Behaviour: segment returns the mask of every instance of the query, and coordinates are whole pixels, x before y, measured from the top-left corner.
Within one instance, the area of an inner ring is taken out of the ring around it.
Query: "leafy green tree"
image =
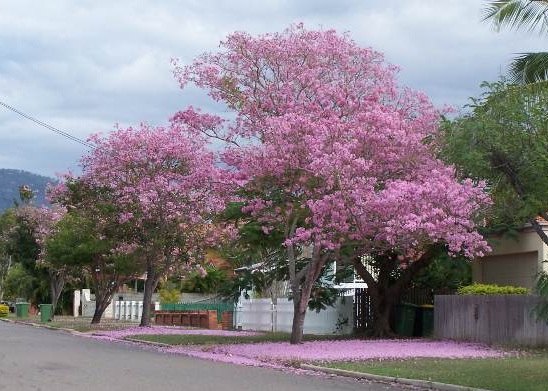
[[[472,280],[472,275],[471,262],[468,258],[460,257],[454,258],[445,253],[439,256],[413,279],[413,285],[423,288],[430,289],[434,292],[447,289],[455,290],[462,286],[471,284]]]
[[[7,244],[8,253],[12,258],[12,265],[18,264],[24,269],[25,273],[30,279],[32,288],[25,298],[33,303],[45,303],[49,302],[49,275],[47,269],[38,267],[36,262],[40,255],[40,246],[37,240],[37,226],[34,220],[28,218],[27,211],[35,208],[27,204],[23,204],[14,208],[15,223],[9,232]]]
[[[484,11],[484,19],[491,21],[497,29],[507,27],[518,30],[523,29],[531,31],[537,30],[544,36],[548,31],[548,0],[497,0],[495,1],[487,1],[487,6]],[[548,52],[528,52],[522,54],[514,59],[510,66],[510,75],[514,83],[525,84],[544,82],[548,81]]]
[[[4,286],[5,298],[12,300],[19,298],[29,299],[33,297],[36,288],[34,276],[25,269],[22,264],[18,263],[12,266],[9,271],[4,282]]]
[[[213,293],[217,293],[221,286],[229,280],[225,271],[217,268],[211,265],[205,265],[202,270],[205,272],[201,272],[201,270],[193,271],[186,276],[181,289],[185,292],[190,292],[205,293],[209,294]],[[199,268],[202,268],[200,265]]]
[[[79,211],[74,210],[64,216],[58,224],[57,229],[46,241],[46,258],[53,267],[58,269],[63,268],[70,269],[72,275],[79,272],[89,277],[95,294],[96,302],[95,312],[92,319],[92,323],[99,323],[103,313],[112,300],[113,295],[118,289],[120,285],[132,279],[141,270],[137,261],[139,254],[128,250],[122,243],[117,242],[113,236],[108,234],[110,230],[116,229],[113,225],[102,224]]]
[[[530,223],[544,242],[548,244],[548,238],[537,218],[541,216],[548,221],[548,174],[548,106],[546,102],[548,98],[548,90],[535,92],[525,89],[517,88],[503,81],[491,83],[483,83],[484,93],[478,98],[472,99],[471,111],[452,120],[445,120],[442,129],[439,144],[441,148],[440,157],[457,166],[462,177],[471,177],[478,181],[486,180],[494,203],[488,224],[492,232],[514,232],[525,223]]]
[[[543,320],[548,323],[548,273],[543,271],[537,276],[537,280],[534,289],[534,293],[539,296],[539,302],[535,305],[534,310],[537,319]]]
[[[0,300],[2,300],[4,296],[4,283],[9,272],[12,262],[12,256],[10,253],[10,237],[11,231],[15,225],[15,217],[13,208],[4,210],[0,215]]]

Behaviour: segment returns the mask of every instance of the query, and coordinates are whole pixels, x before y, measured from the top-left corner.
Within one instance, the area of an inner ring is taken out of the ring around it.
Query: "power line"
[[[95,146],[66,132],[65,132],[54,127],[27,114],[26,114],[7,104],[1,101],[0,100],[0,105],[35,123],[46,128],[67,138],[90,148],[95,149]]]

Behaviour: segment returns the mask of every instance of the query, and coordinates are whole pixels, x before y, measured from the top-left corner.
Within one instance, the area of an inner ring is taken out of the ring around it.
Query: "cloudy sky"
[[[480,92],[479,85],[483,80],[496,80],[514,53],[545,49],[545,40],[527,33],[494,32],[490,25],[481,22],[482,1],[478,0],[202,0],[166,0],[162,1],[128,0],[107,1],[95,0],[64,1],[0,0],[0,101],[59,129],[82,139],[95,132],[108,132],[117,123],[126,126],[143,122],[162,125],[176,110],[191,104],[207,108],[210,103],[197,89],[180,90],[172,75],[171,57],[188,62],[202,52],[215,50],[227,34],[237,30],[257,34],[284,30],[290,23],[303,22],[308,29],[334,29],[348,33],[360,46],[369,46],[385,54],[388,61],[401,67],[399,78],[401,83],[423,91],[439,106],[450,105],[458,109]],[[78,172],[78,158],[86,152],[86,147],[35,124],[0,106],[0,168],[17,168],[48,176],[72,170]]]

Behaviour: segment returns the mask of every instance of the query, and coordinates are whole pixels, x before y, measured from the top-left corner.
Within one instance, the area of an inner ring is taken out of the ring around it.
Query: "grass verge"
[[[546,391],[548,387],[548,351],[532,351],[513,357],[490,359],[425,359],[403,360],[392,360],[357,362],[336,362],[320,364],[327,367],[386,376],[433,381],[499,391]]]

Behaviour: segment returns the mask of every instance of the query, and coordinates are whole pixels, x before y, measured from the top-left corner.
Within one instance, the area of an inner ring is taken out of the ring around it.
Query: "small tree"
[[[15,225],[15,218],[14,209],[10,208],[3,211],[0,215],[0,300],[3,300],[5,291],[4,284],[12,265],[12,256],[10,253],[10,237]]]
[[[224,207],[224,201],[217,191],[220,187],[220,172],[214,163],[213,154],[207,152],[204,140],[198,137],[190,138],[184,134],[189,130],[186,126],[154,127],[143,124],[138,128],[117,129],[104,138],[96,134],[89,139],[97,147],[82,159],[82,183],[98,192],[107,194],[116,214],[117,221],[125,230],[125,244],[132,248],[137,248],[142,256],[146,275],[143,312],[141,326],[149,325],[152,294],[161,278],[170,273],[176,273],[180,267],[202,261],[203,249],[213,240],[211,220],[212,216]]]
[[[142,268],[142,264],[139,263],[139,254],[118,241],[120,228],[113,219],[107,220],[105,215],[90,214],[83,210],[73,208],[57,225],[55,231],[45,239],[45,255],[44,260],[52,270],[64,270],[70,275],[79,275],[84,278],[90,278],[92,287],[95,293],[96,306],[91,323],[99,323],[105,310],[111,302],[113,296],[121,284],[135,277]]]

